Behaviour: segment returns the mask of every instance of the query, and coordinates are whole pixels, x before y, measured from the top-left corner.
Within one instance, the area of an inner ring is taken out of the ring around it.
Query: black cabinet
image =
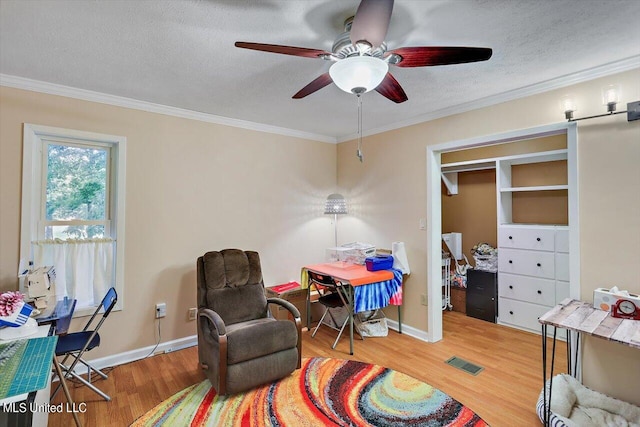
[[[467,274],[466,313],[469,316],[495,323],[497,316],[498,288],[497,283],[497,273],[479,270],[468,269]]]

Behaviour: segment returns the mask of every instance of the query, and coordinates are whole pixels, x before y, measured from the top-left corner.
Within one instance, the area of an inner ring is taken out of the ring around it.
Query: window
[[[126,139],[122,137],[25,124],[24,129],[23,181],[22,196],[21,259],[31,261],[34,267],[53,265],[56,271],[55,293],[58,298],[68,296],[77,299],[76,312],[80,315],[91,313],[99,303],[109,287],[115,286],[119,294],[118,309],[122,308],[123,294],[124,204],[125,152]]]
[[[42,197],[45,202],[41,217],[40,239],[90,239],[110,236],[108,220],[109,170],[110,146],[102,147],[72,143],[52,138],[43,138],[45,158],[46,184],[43,189]]]

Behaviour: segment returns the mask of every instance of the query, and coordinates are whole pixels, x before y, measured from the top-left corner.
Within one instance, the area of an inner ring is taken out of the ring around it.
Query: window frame
[[[112,193],[113,186],[111,181],[113,172],[112,167],[112,144],[107,144],[100,142],[92,142],[80,141],[46,135],[41,137],[42,145],[42,153],[40,153],[42,160],[42,174],[40,190],[40,208],[37,231],[37,239],[40,240],[46,239],[45,227],[51,226],[104,225],[105,236],[111,238],[113,234],[111,228],[111,219],[116,217],[116,213],[111,208],[114,197]],[[47,201],[48,169],[48,148],[52,145],[73,147],[77,148],[96,149],[102,150],[106,152],[106,172],[105,193],[107,196],[105,199],[105,218],[102,220],[53,220],[47,219],[46,210]]]
[[[46,158],[43,151],[51,139],[65,141],[73,145],[84,145],[90,147],[108,147],[110,155],[108,160],[109,166],[107,186],[109,186],[108,214],[110,225],[110,236],[115,242],[115,257],[114,285],[119,297],[114,310],[122,310],[124,306],[124,292],[125,206],[126,172],[126,137],[25,123],[23,129],[23,161],[20,259],[27,263],[33,259],[31,241],[40,239],[42,235],[40,231],[44,217],[43,213],[46,205]],[[87,308],[74,311],[74,318],[92,314],[96,306]]]

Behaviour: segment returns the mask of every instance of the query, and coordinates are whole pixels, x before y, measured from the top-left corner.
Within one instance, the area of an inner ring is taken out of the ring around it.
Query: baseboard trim
[[[402,333],[425,342],[430,342],[428,338],[428,334],[424,331],[404,324],[402,326]],[[387,318],[387,324],[390,329],[397,331],[399,331],[398,322],[394,320]]]
[[[140,360],[154,355],[176,351],[195,346],[197,345],[197,336],[193,335],[161,343],[154,349],[155,345],[145,347],[96,359],[85,359],[92,365],[98,369],[112,367]],[[426,332],[403,323],[402,328],[402,333],[425,342],[430,342]],[[398,331],[398,322],[391,319],[387,319],[388,327],[393,330]],[[79,375],[87,372],[86,368],[82,365],[73,370]]]
[[[153,345],[125,352],[90,360],[85,358],[86,361],[98,369],[113,367],[143,359],[154,355],[176,351],[195,346],[197,345],[197,336],[193,335],[161,343],[154,349],[155,345]],[[86,367],[80,364],[74,370],[78,375],[86,373]]]

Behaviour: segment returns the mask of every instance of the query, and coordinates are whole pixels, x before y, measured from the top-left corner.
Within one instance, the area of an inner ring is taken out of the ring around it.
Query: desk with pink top
[[[368,271],[364,265],[346,263],[342,262],[334,262],[309,265],[302,268],[301,285],[303,289],[309,288],[307,271],[312,271],[324,275],[333,277],[340,285],[342,291],[349,305],[348,309],[350,336],[350,354],[353,354],[353,315],[363,311],[379,309],[391,305],[398,305],[398,312],[399,332],[402,333],[400,305],[402,304],[402,273],[398,270],[388,270]],[[307,328],[310,323],[310,291],[307,295]]]

